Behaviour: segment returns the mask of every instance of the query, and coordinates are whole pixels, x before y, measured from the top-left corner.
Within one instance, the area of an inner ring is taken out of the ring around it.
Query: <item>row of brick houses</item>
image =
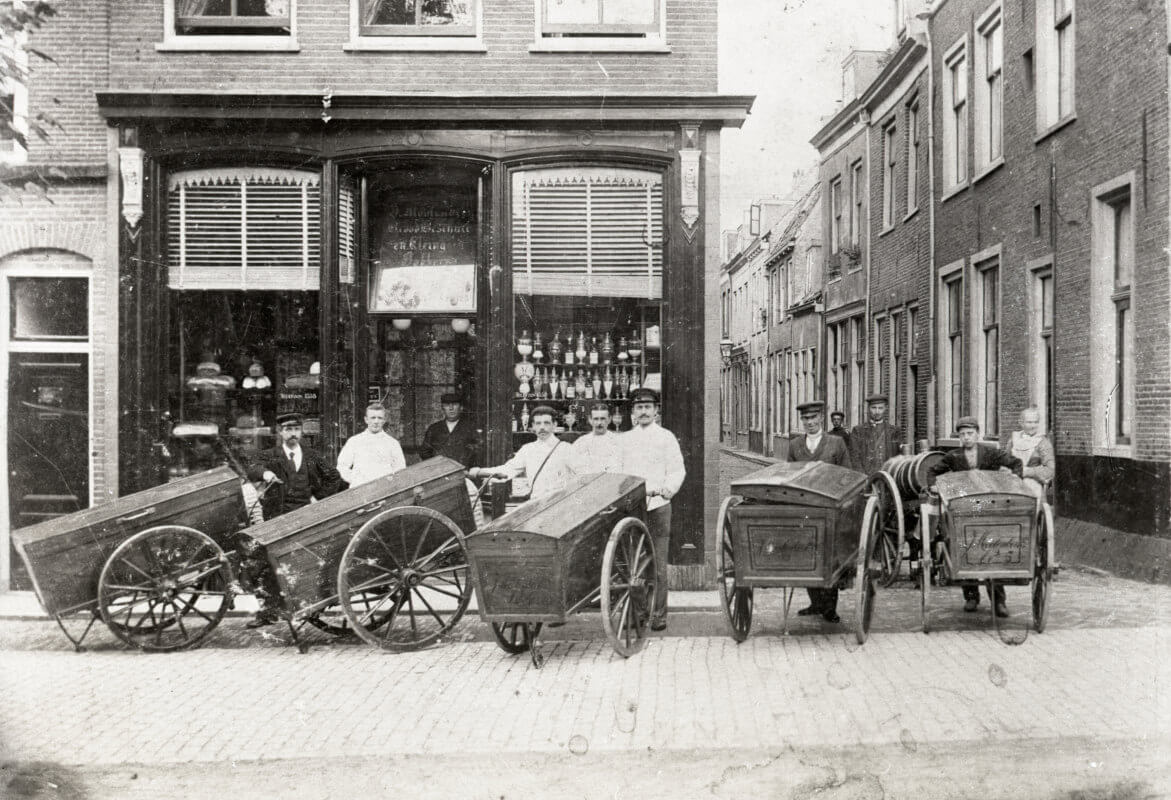
[[[862,417],[865,394],[884,391],[908,445],[953,446],[955,421],[964,414],[978,417],[986,438],[995,441],[1014,429],[1021,409],[1038,407],[1058,453],[1054,497],[1068,543],[1161,554],[1171,533],[1171,325],[1169,285],[1168,18],[1166,3],[1113,3],[1102,0],[940,0],[922,5],[898,1],[896,7],[897,40],[887,52],[855,52],[845,61],[842,105],[811,139],[820,156],[820,230],[823,278],[816,360],[816,394],[855,423]],[[776,456],[782,450],[764,434],[790,430],[776,421],[776,403],[787,403],[788,384],[776,385],[767,360],[779,351],[751,351],[739,337],[747,319],[779,328],[788,315],[768,316],[773,299],[758,289],[743,304],[726,304],[725,332],[733,346],[725,370],[726,406],[763,406],[761,415],[724,416],[724,441]],[[731,289],[744,255],[732,253],[724,268]]]
[[[443,392],[458,391],[483,434],[482,463],[500,463],[523,439],[529,386],[516,378],[517,342],[530,336],[560,348],[576,338],[628,360],[613,369],[664,392],[663,420],[682,442],[689,477],[676,502],[671,559],[677,586],[701,581],[709,570],[718,473],[719,319],[717,297],[720,133],[745,121],[753,98],[717,92],[717,0],[578,1],[432,0],[410,4],[385,0],[68,0],[44,28],[4,48],[50,53],[52,63],[31,58],[32,77],[2,88],[6,131],[49,109],[62,126],[48,140],[1,138],[0,251],[0,367],[10,386],[0,399],[8,433],[0,458],[8,487],[0,494],[0,589],[26,587],[8,542],[8,529],[156,485],[200,466],[174,431],[214,431],[244,454],[272,440],[274,414],[293,409],[304,414],[309,442],[331,456],[360,423],[367,401],[382,400],[391,410],[389,427],[412,457]],[[560,370],[547,355],[540,367],[546,387]],[[568,400],[546,397],[569,423]]]

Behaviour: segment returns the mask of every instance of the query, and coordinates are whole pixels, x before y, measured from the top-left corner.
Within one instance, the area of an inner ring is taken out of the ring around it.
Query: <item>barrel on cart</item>
[[[882,586],[890,586],[899,577],[905,542],[918,525],[920,498],[931,482],[930,468],[944,459],[944,453],[937,451],[928,451],[913,455],[898,455],[887,460],[880,471],[869,477],[868,491],[877,497],[879,524],[882,536],[876,540],[875,558],[880,571],[875,580]],[[918,560],[920,549],[918,540],[913,540],[908,552],[908,561]],[[911,569],[911,574],[918,574],[916,570]]]
[[[738,642],[745,641],[751,628],[755,589],[780,588],[784,590],[783,620],[787,634],[788,613],[793,594],[797,588],[840,588],[857,575],[856,636],[863,643],[868,635],[873,606],[873,558],[866,557],[878,537],[864,535],[877,523],[877,499],[865,493],[867,477],[854,470],[823,462],[790,462],[771,465],[731,482],[731,494],[721,505],[718,522],[719,540],[716,564],[719,594],[733,638]]]
[[[600,599],[603,628],[614,650],[626,658],[640,650],[646,644],[646,630],[654,595],[657,557],[644,520],[646,500],[644,480],[628,475],[607,473],[582,476],[555,493],[528,502],[477,531],[467,539],[481,618],[490,624],[500,647],[510,653],[529,652],[535,667],[543,664],[537,640],[543,623],[562,624],[571,615]]]
[[[38,601],[79,651],[94,622],[99,617],[121,641],[147,651],[179,650],[198,644],[215,628],[231,604],[228,589],[233,573],[227,554],[246,519],[240,478],[230,468],[222,467],[174,481],[85,510],[12,531],[12,540],[28,571]],[[69,631],[64,618],[87,611],[92,615],[78,637]]]
[[[933,494],[924,506],[924,530],[934,531],[932,545],[923,555],[924,578],[921,582],[921,610],[923,631],[929,632],[929,601],[932,586],[987,584],[990,595],[995,584],[1031,586],[1032,626],[1039,633],[1045,630],[1054,562],[1054,520],[1051,507],[1029,489],[1021,478],[1005,472],[970,470],[943,474],[936,479]],[[993,607],[993,622],[999,624]]]
[[[247,534],[260,549],[273,575],[280,609],[303,653],[308,646],[297,634],[306,623],[333,634],[353,633],[373,646],[395,651],[415,649],[434,643],[450,632],[467,608],[472,592],[463,537],[475,527],[462,465],[439,456],[292,511],[248,529]]]

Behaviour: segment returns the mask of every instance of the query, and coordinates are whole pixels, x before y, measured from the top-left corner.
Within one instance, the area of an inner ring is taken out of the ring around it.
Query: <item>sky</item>
[[[886,50],[892,43],[893,3],[889,0],[719,0],[719,88],[721,93],[756,95],[753,110],[741,130],[726,128],[721,136],[721,230],[736,228],[752,201],[773,195],[786,196],[791,189],[794,170],[814,168],[818,154],[808,141],[834,111],[834,105],[841,95],[841,63],[851,49]]]

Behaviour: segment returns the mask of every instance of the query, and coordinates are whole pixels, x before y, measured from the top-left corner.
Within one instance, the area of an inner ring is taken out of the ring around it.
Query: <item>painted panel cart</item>
[[[615,651],[626,658],[644,648],[655,588],[656,556],[645,522],[645,481],[628,475],[606,473],[581,476],[556,493],[530,501],[473,533],[467,540],[481,619],[490,624],[499,646],[509,653],[529,652],[535,668],[543,664],[538,639],[543,624],[563,624],[569,616],[599,600],[605,633]]]

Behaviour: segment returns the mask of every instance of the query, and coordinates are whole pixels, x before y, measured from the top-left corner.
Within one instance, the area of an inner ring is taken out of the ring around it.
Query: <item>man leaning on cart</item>
[[[947,452],[943,460],[931,466],[929,472],[931,483],[940,475],[954,471],[975,470],[1010,471],[1018,476],[1022,477],[1022,462],[1010,453],[1000,450],[998,446],[979,443],[980,427],[974,416],[963,416],[956,422],[956,430],[962,446]],[[962,589],[965,602],[964,611],[975,612],[979,604],[979,586],[963,585]],[[1004,587],[996,584],[993,601],[995,614],[1000,617],[1008,617]]]
[[[824,403],[820,401],[811,401],[796,406],[806,433],[794,436],[790,439],[787,461],[794,462],[819,461],[851,468],[850,455],[842,438],[826,433],[823,428]],[[838,588],[828,589],[813,587],[807,589],[811,605],[798,611],[799,616],[809,616],[820,614],[827,622],[839,622],[840,618],[836,611],[838,596]]]

